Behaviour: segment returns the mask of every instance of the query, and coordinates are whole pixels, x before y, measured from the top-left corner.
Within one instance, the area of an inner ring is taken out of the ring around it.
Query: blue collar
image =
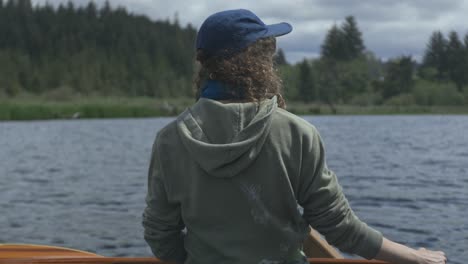
[[[217,80],[207,80],[204,84],[203,88],[202,89],[201,98],[206,98],[214,100],[222,100],[239,99],[243,99],[235,95],[229,87],[229,86],[222,82]]]

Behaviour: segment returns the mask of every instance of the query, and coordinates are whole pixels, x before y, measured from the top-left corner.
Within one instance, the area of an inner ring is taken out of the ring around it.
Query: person
[[[360,220],[351,209],[334,174],[326,165],[324,147],[317,129],[309,123],[285,110],[286,105],[281,93],[281,81],[274,69],[273,57],[276,49],[275,38],[293,31],[289,23],[266,25],[251,11],[239,9],[215,13],[206,19],[199,30],[196,41],[197,59],[201,66],[195,83],[197,88],[197,102],[158,132],[153,146],[148,178],[147,206],[143,214],[144,237],[157,258],[176,263],[200,264],[221,263],[308,263],[301,249],[311,226],[323,235],[328,242],[345,252],[356,254],[368,259],[374,258],[395,263],[446,263],[445,253],[422,249],[415,250],[389,240]],[[303,208],[302,213],[298,210],[298,204]]]

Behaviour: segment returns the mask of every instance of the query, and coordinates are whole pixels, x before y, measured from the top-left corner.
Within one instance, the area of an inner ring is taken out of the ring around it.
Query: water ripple
[[[0,123],[0,211],[0,227],[7,227],[2,229],[0,243],[25,243],[48,244],[86,250],[109,256],[148,256],[152,254],[144,240],[141,221],[146,189],[146,176],[152,143],[158,130],[173,119],[168,117],[153,119],[87,120],[36,122],[16,122]],[[413,247],[423,247],[445,250],[450,259],[450,263],[463,263],[468,257],[466,249],[468,242],[468,186],[467,147],[468,116],[462,116],[319,116],[321,117],[304,117],[318,128],[326,146],[328,166],[336,173],[353,208],[360,218],[389,237]]]

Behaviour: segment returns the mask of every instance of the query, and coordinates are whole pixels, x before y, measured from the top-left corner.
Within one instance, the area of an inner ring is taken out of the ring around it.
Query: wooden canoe
[[[92,253],[68,248],[40,245],[18,244],[0,244],[0,264],[92,264],[171,264],[158,259],[149,257],[143,258],[121,258],[105,257]],[[309,263],[320,264],[385,264],[385,262],[378,261],[358,260],[343,259],[339,253],[322,239],[318,233],[312,231],[309,237],[305,242],[304,247],[304,251],[309,258]]]

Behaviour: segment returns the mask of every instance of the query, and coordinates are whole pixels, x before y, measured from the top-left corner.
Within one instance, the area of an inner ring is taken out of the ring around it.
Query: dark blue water
[[[152,142],[158,130],[172,119],[164,118],[147,119],[91,120],[24,122],[0,123],[0,243],[30,243],[62,246],[95,252],[108,256],[148,256],[152,254],[142,238],[141,217],[146,189],[146,175]],[[415,247],[424,247],[444,250],[448,255],[451,263],[464,263],[468,256],[468,116],[356,116],[336,117],[304,117],[318,128],[325,143],[328,165],[337,175],[353,208],[361,219],[384,233],[388,238]]]

